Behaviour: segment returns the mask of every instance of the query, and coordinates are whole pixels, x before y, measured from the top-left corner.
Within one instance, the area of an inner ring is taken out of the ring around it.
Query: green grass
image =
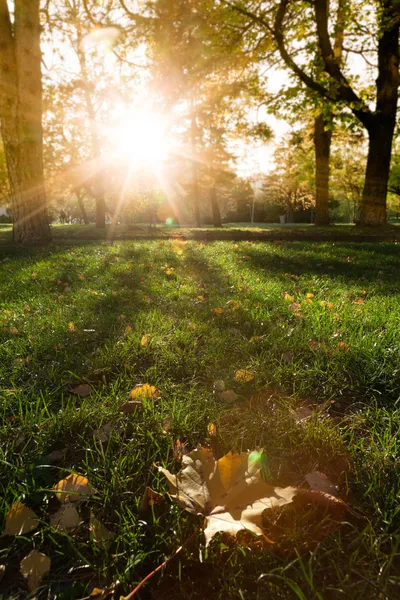
[[[8,567],[0,585],[1,598],[27,598],[26,587],[19,573],[19,561],[34,547],[51,557],[51,571],[36,594],[41,598],[75,599],[87,597],[93,588],[120,581],[117,596],[124,594],[167,557],[200,526],[202,519],[183,513],[170,499],[143,515],[138,509],[146,485],[165,493],[166,485],[153,463],[179,470],[171,446],[179,437],[190,448],[211,443],[219,455],[231,449],[265,448],[267,478],[276,485],[304,485],[304,474],[315,469],[325,472],[336,484],[353,509],[334,524],[328,514],[299,511],[298,516],[272,515],[266,523],[266,530],[285,529],[281,542],[264,548],[250,541],[241,546],[227,539],[216,539],[207,550],[200,532],[183,553],[145,587],[139,598],[291,599],[398,598],[400,590],[400,412],[398,405],[400,382],[400,258],[397,244],[268,243],[218,242],[203,245],[189,241],[180,256],[169,243],[137,241],[0,251],[0,386],[2,418],[0,433],[0,508],[3,519],[13,502],[19,499],[38,513],[42,525],[31,534],[0,539],[0,562]],[[87,475],[97,494],[81,507],[82,525],[70,535],[49,527],[49,517],[59,506],[50,488],[72,471]],[[161,398],[129,416],[118,409],[136,383],[149,383],[160,388]],[[109,549],[99,548],[89,540],[88,525],[90,510],[116,535]],[[224,404],[214,387],[219,379],[240,395],[233,404]],[[81,398],[70,393],[71,384],[88,380],[94,389],[91,397]],[[101,445],[94,432],[111,421],[114,428],[109,441]],[[308,405],[314,411],[311,419],[297,423],[295,407]],[[236,370],[248,369],[256,375],[248,384],[234,383]],[[55,449],[66,449],[65,457],[55,465],[48,457]],[[217,441],[208,439],[207,425],[217,424]],[[163,419],[170,417],[171,429],[163,433]],[[150,334],[148,346],[140,345],[144,334]],[[248,402],[258,392],[260,400]],[[222,307],[221,316],[212,311]]]

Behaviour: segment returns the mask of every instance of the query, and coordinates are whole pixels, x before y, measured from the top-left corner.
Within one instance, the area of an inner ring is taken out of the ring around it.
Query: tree
[[[329,29],[330,8],[326,0],[315,0],[312,5],[314,32],[314,39],[321,57],[325,77],[320,77],[309,72],[295,60],[296,40],[291,45],[287,42],[285,33],[292,30],[293,19],[299,10],[305,15],[310,13],[310,5],[294,3],[289,0],[280,0],[278,7],[265,3],[257,4],[252,1],[238,5],[225,2],[273,35],[281,57],[285,64],[308,88],[321,97],[337,105],[345,104],[368,132],[369,148],[363,193],[358,224],[364,225],[379,226],[386,222],[386,198],[393,138],[396,119],[399,78],[399,47],[400,5],[394,0],[376,1],[372,8],[363,2],[359,3],[357,14],[352,14],[353,27],[352,36],[359,40],[365,28],[360,25],[364,15],[369,16],[366,38],[369,44],[371,37],[377,48],[377,76],[375,84],[375,110],[371,110],[365,92],[357,93],[348,75],[343,69],[336,58]],[[364,53],[356,48],[356,52]]]
[[[51,237],[48,220],[43,171],[42,95],[39,0],[15,0],[13,21],[6,0],[0,0],[0,37],[1,41],[0,62],[0,122],[11,192],[11,198],[13,217],[13,236],[16,244],[34,244],[49,241]]]

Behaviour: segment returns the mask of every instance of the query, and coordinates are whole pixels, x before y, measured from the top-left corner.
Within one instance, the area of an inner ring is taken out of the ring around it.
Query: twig
[[[121,600],[133,600],[136,594],[148,580],[150,580],[155,574],[161,570],[176,556],[182,551],[196,534],[198,533],[201,528],[201,526],[195,530],[193,534],[189,536],[186,540],[174,553],[155,569],[151,572],[143,579],[140,582],[127,596],[121,598]]]

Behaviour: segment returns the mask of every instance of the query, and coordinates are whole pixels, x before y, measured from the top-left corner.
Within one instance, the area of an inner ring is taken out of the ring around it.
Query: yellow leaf
[[[80,522],[80,518],[78,513],[75,507],[72,503],[67,503],[59,508],[54,514],[50,516],[50,523],[51,527],[56,528],[60,530],[65,530],[72,529],[78,526]]]
[[[111,540],[115,535],[105,527],[103,523],[94,516],[93,512],[91,512],[90,515],[89,532],[90,530],[90,538],[96,545],[100,545],[108,546]]]
[[[71,502],[78,502],[88,497],[94,493],[94,490],[86,477],[73,473],[64,479],[59,481],[53,489],[59,501],[63,504]]]
[[[125,335],[129,335],[132,331],[132,326],[128,325],[129,326],[126,326],[124,331]]]
[[[211,437],[216,437],[217,435],[217,428],[215,424],[211,423],[207,425],[208,435]]]
[[[245,369],[241,369],[241,370],[236,371],[234,378],[235,382],[241,383],[245,383],[249,382],[254,379],[255,375],[255,374],[250,371]]]
[[[174,269],[171,267],[167,268],[166,268],[165,272],[167,276],[168,275],[169,276],[173,274],[174,273]]]
[[[73,322],[69,322],[68,325],[68,330],[72,332],[76,330],[75,324]]]
[[[205,301],[203,300],[205,299],[203,295],[199,295],[195,298],[197,298],[197,300],[201,301]]]
[[[206,518],[205,538],[207,547],[213,536],[220,532],[225,532],[234,536],[241,530],[248,530],[257,535],[262,535],[262,514],[265,510],[291,503],[297,491],[295,487],[278,488],[264,482],[261,475],[260,454],[255,452],[239,454],[231,452],[217,461],[213,457],[212,450],[199,447],[182,458],[183,469],[175,476],[164,468],[158,467],[168,480],[171,495],[184,509],[193,514],[203,514]]]
[[[34,530],[38,527],[39,523],[38,516],[29,508],[22,503],[16,500],[6,515],[5,527],[3,535],[22,535],[30,532]]]
[[[294,296],[290,295],[289,293],[285,292],[284,296],[284,300],[288,302],[293,303],[294,301]]]
[[[50,571],[51,562],[50,558],[44,554],[34,549],[22,560],[20,566],[23,577],[27,580],[27,584],[30,591],[34,591],[40,584],[42,579]]]
[[[237,310],[241,307],[240,306],[236,301],[232,300],[230,300],[227,304],[231,306],[233,310]]]
[[[83,274],[79,274],[78,277],[79,280],[83,281],[85,279],[85,275]]]
[[[221,308],[219,307],[218,308],[214,308],[213,307],[212,312],[217,315],[222,315],[224,312],[225,311]]]
[[[32,280],[36,280],[37,278],[37,273],[34,272],[31,274],[31,278]]]
[[[149,384],[139,384],[130,392],[129,397],[133,399],[152,399],[160,397],[160,391],[156,387]]]
[[[182,255],[184,250],[187,243],[187,241],[183,239],[175,239],[171,241],[171,247],[174,252],[179,255]]]
[[[141,339],[141,346],[143,347],[147,347],[149,345],[151,334],[147,333],[149,334],[142,335],[144,336]]]
[[[253,343],[258,341],[262,338],[259,336],[254,336],[250,338],[249,343]]]
[[[315,297],[313,293],[307,293],[306,296],[307,297],[305,298],[312,299]]]

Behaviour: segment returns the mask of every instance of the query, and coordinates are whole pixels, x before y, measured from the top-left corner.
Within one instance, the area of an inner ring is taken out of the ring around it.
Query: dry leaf
[[[164,495],[154,491],[150,487],[146,487],[145,491],[142,497],[139,509],[139,513],[143,513],[147,511],[150,506],[157,505],[161,504],[165,500]]]
[[[231,389],[232,390],[227,390],[220,393],[220,399],[224,401],[225,402],[234,402],[237,400],[238,396],[238,395],[235,391]]]
[[[134,412],[138,409],[144,408],[143,407],[143,403],[139,400],[137,401],[129,401],[125,403],[120,406],[120,411],[130,414]]]
[[[152,399],[160,397],[160,391],[156,387],[149,384],[137,384],[134,389],[130,392],[129,397],[135,399]]]
[[[217,428],[215,424],[211,423],[207,426],[208,435],[211,437],[216,437],[217,435]]]
[[[214,308],[213,307],[212,312],[217,315],[222,315],[224,312],[225,311],[221,308],[219,307],[218,308]]]
[[[30,532],[36,529],[39,524],[38,516],[29,508],[22,503],[16,500],[11,507],[6,516],[4,531],[2,535],[22,535]]]
[[[22,560],[20,566],[23,577],[27,580],[27,584],[30,591],[34,591],[40,584],[44,576],[49,572],[51,564],[50,558],[44,554],[34,549]]]
[[[325,473],[317,471],[309,473],[305,475],[305,479],[309,485],[311,489],[331,495],[336,496],[338,495],[338,491],[336,486],[331,482]]]
[[[260,453],[256,452],[239,454],[230,452],[216,462],[211,451],[200,446],[182,459],[183,469],[175,476],[164,468],[158,467],[168,480],[171,495],[184,509],[193,514],[203,514],[206,518],[205,538],[207,546],[216,533],[225,532],[235,536],[240,530],[248,530],[257,535],[262,535],[262,514],[264,510],[291,503],[297,491],[295,487],[278,488],[264,482],[261,476]]]
[[[296,420],[296,424],[309,418],[313,415],[313,411],[308,408],[308,407],[304,406],[300,406],[294,410]]]
[[[73,388],[72,388],[71,392],[81,397],[85,397],[89,396],[92,392],[92,387],[88,384],[84,383],[86,384],[80,384]]]
[[[102,589],[95,587],[92,591],[89,596],[89,598],[93,598],[95,600],[106,600],[109,596],[115,592],[119,582],[115,582],[117,583],[113,583],[107,587]]]
[[[62,449],[64,450],[55,450],[50,453],[48,457],[48,460],[52,463],[56,463],[61,461],[64,459],[67,452],[67,448]]]
[[[176,443],[172,445],[173,452],[174,458],[176,461],[181,462],[182,458],[182,456],[188,453],[186,446],[186,444],[180,441],[182,440],[178,439],[177,439]]]
[[[61,530],[65,530],[72,529],[78,526],[80,522],[80,518],[78,513],[75,507],[72,503],[67,503],[59,508],[54,514],[50,516],[50,525]]]
[[[168,415],[163,419],[162,424],[162,433],[166,435],[171,428],[173,423],[173,420],[171,415]]]
[[[236,371],[234,378],[235,382],[241,383],[245,383],[249,382],[254,379],[255,375],[255,374],[248,370],[244,369],[239,369],[241,370]]]
[[[149,345],[150,339],[150,334],[144,334],[141,340],[141,346],[143,347],[147,347]]]
[[[68,330],[72,332],[76,330],[76,327],[74,323],[73,322],[69,322],[68,325]]]
[[[97,545],[103,545],[108,546],[111,540],[115,535],[105,527],[103,523],[96,518],[92,511],[90,514],[90,525],[89,523],[90,539]]]
[[[289,293],[285,292],[284,296],[284,300],[288,302],[293,303],[295,299],[294,300],[294,296],[290,295]]]
[[[99,429],[94,432],[94,437],[98,439],[99,441],[103,443],[107,442],[111,434],[114,429],[114,425],[111,421]]]
[[[59,501],[63,504],[70,502],[78,502],[88,497],[94,493],[94,490],[86,477],[73,473],[64,479],[59,481],[53,489]]]
[[[261,336],[254,336],[249,339],[249,343],[253,343],[259,341],[261,338]]]

